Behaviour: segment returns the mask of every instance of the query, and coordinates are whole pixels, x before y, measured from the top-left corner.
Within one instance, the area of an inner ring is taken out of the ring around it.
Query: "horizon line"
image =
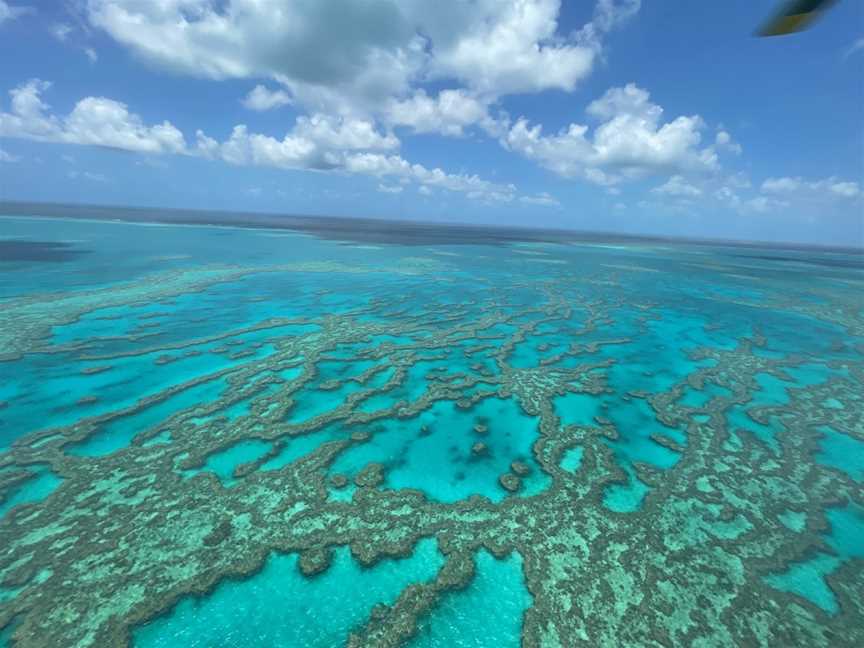
[[[335,231],[333,227],[327,229],[326,225],[358,223],[397,225],[403,228],[418,231],[422,228],[471,231],[475,233],[489,230],[507,233],[557,234],[569,238],[572,242],[580,237],[597,239],[601,238],[648,242],[682,243],[752,247],[762,247],[859,253],[864,252],[864,245],[838,245],[789,241],[775,241],[629,233],[598,230],[569,229],[518,224],[491,224],[454,221],[400,220],[391,218],[356,216],[337,216],[322,214],[299,214],[284,212],[250,210],[246,211],[176,207],[153,207],[99,203],[80,203],[0,200],[0,216],[13,217],[53,217],[77,219],[86,218],[101,221],[144,222],[209,226],[229,225],[250,229],[277,229],[299,231],[320,235]],[[82,213],[81,209],[103,211],[117,209],[141,213],[152,212],[154,217],[137,219],[103,214]],[[243,220],[227,222],[213,222],[199,219],[208,215],[277,219],[265,223]],[[158,219],[158,212],[193,215],[200,217],[190,221]],[[503,244],[519,242],[519,237],[491,237],[490,244]],[[42,209],[55,213],[40,213]],[[555,243],[543,237],[545,242]],[[460,244],[457,240],[449,244]]]

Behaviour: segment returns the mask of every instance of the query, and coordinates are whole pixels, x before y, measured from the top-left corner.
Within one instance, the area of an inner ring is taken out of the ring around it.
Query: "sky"
[[[776,0],[687,1],[683,0],[247,0],[0,0],[0,200],[12,200],[253,211],[529,226],[698,237],[864,246],[864,2],[840,1],[806,32],[763,39],[753,33],[778,7]]]

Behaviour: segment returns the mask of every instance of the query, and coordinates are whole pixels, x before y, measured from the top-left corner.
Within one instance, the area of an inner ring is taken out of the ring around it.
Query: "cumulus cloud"
[[[560,0],[486,0],[475,3],[449,2],[461,23],[441,16],[423,23],[436,46],[430,66],[431,76],[458,79],[480,96],[497,96],[554,89],[571,91],[589,75],[602,49],[602,37],[638,12],[641,0],[598,0],[592,20],[576,33],[565,38],[558,34],[558,18],[561,6]],[[454,34],[453,24],[462,25]]]
[[[72,143],[102,146],[144,153],[182,153],[185,149],[185,142],[182,134],[174,125],[167,121],[151,126],[146,126],[138,115],[129,112],[126,104],[102,97],[88,97],[78,102],[63,124],[59,140]]]
[[[703,194],[702,189],[692,184],[690,184],[680,175],[674,175],[668,179],[666,183],[652,189],[653,193],[664,195],[687,198],[697,198]]]
[[[343,169],[349,172],[378,177],[390,177],[398,180],[411,181],[433,188],[439,188],[464,193],[470,198],[488,202],[510,202],[516,197],[517,189],[513,184],[501,184],[482,179],[476,175],[446,173],[439,168],[429,169],[419,164],[411,164],[400,156],[370,153],[352,153],[343,157]]]
[[[243,124],[235,126],[227,139],[220,141],[198,129],[192,142],[188,144],[182,132],[167,121],[150,126],[121,102],[102,97],[87,97],[79,101],[67,116],[54,115],[41,95],[51,87],[47,81],[33,79],[11,90],[11,111],[0,113],[0,136],[21,138],[49,142],[102,146],[142,153],[183,154],[224,161],[231,164],[262,166],[296,170],[311,170],[353,173],[461,193],[472,199],[488,202],[511,202],[519,196],[513,184],[494,183],[471,174],[454,173],[409,162],[395,152],[401,145],[394,133],[380,131],[373,121],[356,117],[318,114],[297,117],[294,125],[281,139],[268,135],[252,132]]]
[[[477,123],[489,133],[497,130],[498,122],[489,115],[487,104],[461,89],[442,90],[436,97],[429,97],[423,89],[417,91],[409,98],[402,100],[393,99],[387,105],[384,112],[384,120],[391,125],[408,127],[417,133],[436,133],[452,136],[462,136],[466,128]]]
[[[9,163],[16,162],[20,159],[18,157],[11,154],[0,148],[0,162],[4,162]]]
[[[536,92],[552,88],[570,91],[591,72],[596,54],[595,48],[578,43],[555,39],[560,0],[537,0],[517,2],[491,2],[465,3],[461,9],[464,28],[450,37],[433,22],[433,43],[441,43],[441,47],[436,48],[431,68],[434,76],[457,79],[480,93],[499,95],[523,92]]]
[[[182,133],[168,121],[151,126],[145,125],[139,116],[130,112],[124,103],[101,97],[87,97],[78,102],[68,116],[61,118],[48,112],[49,107],[40,96],[50,87],[50,83],[37,79],[33,79],[11,90],[11,112],[0,112],[0,136],[16,137],[41,141],[102,146],[144,153],[182,153],[186,147]]]
[[[850,181],[845,181],[834,176],[819,180],[807,180],[799,176],[794,177],[774,177],[766,179],[761,186],[761,192],[767,194],[806,197],[829,197],[850,199],[859,197],[861,193],[860,185],[856,182]]]
[[[697,115],[679,117],[661,124],[663,109],[650,101],[649,93],[631,83],[624,87],[610,89],[587,107],[587,114],[600,122],[590,134],[588,125],[573,123],[555,135],[544,135],[541,125],[532,125],[524,117],[517,120],[500,142],[507,148],[528,157],[561,176],[571,178],[579,177],[603,186],[611,186],[627,180],[665,172],[691,172],[716,170],[719,166],[714,146],[700,148],[703,119]]]
[[[561,0],[441,0],[433,4],[423,0],[380,1],[348,0],[336,3],[307,0],[163,0],[158,3],[87,0],[88,22],[151,63],[181,73],[213,79],[242,78],[270,78],[283,85],[297,102],[316,112],[380,112],[391,99],[410,100],[418,83],[433,80],[453,80],[465,85],[465,90],[487,102],[506,94],[558,89],[570,91],[589,74],[602,48],[602,36],[638,11],[639,0],[599,0],[592,20],[574,35],[560,35],[558,28]]]
[[[291,96],[285,91],[280,89],[275,90],[271,90],[264,86],[259,84],[243,98],[242,103],[247,109],[258,111],[267,111],[282,106],[292,104]]]
[[[265,134],[249,133],[245,125],[235,125],[229,138],[221,143],[198,130],[196,134],[196,142],[192,152],[205,157],[223,160],[232,164],[266,166],[288,169],[336,170],[344,167],[347,152],[358,151],[390,150],[398,148],[399,142],[395,135],[379,133],[372,122],[361,120],[320,115],[298,117],[294,126],[281,140]]]

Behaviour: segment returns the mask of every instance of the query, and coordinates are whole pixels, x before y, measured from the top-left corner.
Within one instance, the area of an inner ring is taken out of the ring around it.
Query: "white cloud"
[[[349,96],[358,106],[405,89],[409,79],[422,63],[424,56],[421,42],[398,4],[353,0],[336,3],[299,0],[164,0],[158,3],[123,3],[112,0],[89,0],[87,7],[90,22],[152,64],[190,75],[215,79],[270,77],[287,86],[293,96],[304,96],[317,110],[322,102],[334,107]]]
[[[422,185],[418,187],[418,193],[425,196],[429,196],[432,195],[432,191],[428,186]]]
[[[41,98],[41,94],[50,87],[50,83],[37,79],[33,79],[11,90],[11,112],[0,112],[0,136],[15,137],[40,141],[56,142],[102,146],[138,152],[155,153],[179,153],[185,151],[185,142],[179,130],[168,121],[152,126],[146,126],[138,115],[130,112],[124,103],[100,97],[87,97],[78,102],[68,116],[61,118],[47,112],[49,107]]]
[[[591,72],[596,54],[595,48],[556,37],[560,0],[536,0],[519,2],[480,2],[467,6],[463,12],[466,29],[458,30],[454,38],[443,40],[444,46],[436,49],[436,54],[432,63],[433,75],[459,80],[480,93],[498,95],[524,92],[536,92],[552,88],[570,91]]]
[[[532,196],[523,196],[519,198],[520,202],[533,205],[548,207],[560,207],[562,203],[547,192],[540,192],[539,194]]]
[[[383,135],[374,130],[374,124],[366,121],[314,115],[298,118],[294,128],[281,140],[262,134],[250,133],[245,125],[236,126],[228,139],[220,143],[198,130],[193,153],[209,158],[222,160],[232,164],[268,166],[286,169],[336,171],[370,176],[381,179],[388,178],[401,183],[411,183],[463,193],[470,198],[488,201],[513,200],[517,189],[512,185],[503,185],[484,180],[475,175],[447,173],[438,168],[430,169],[418,164],[412,164],[400,156],[381,152],[398,147],[400,141],[391,134]]]
[[[9,163],[17,162],[20,158],[11,154],[0,148],[0,162],[4,162]]]
[[[652,189],[652,193],[683,198],[696,198],[702,195],[702,189],[685,181],[682,175],[673,175],[664,184]]]
[[[395,126],[407,126],[417,133],[438,133],[451,136],[463,136],[465,128],[474,124],[478,124],[488,131],[495,131],[497,122],[489,116],[487,104],[461,89],[442,90],[435,98],[429,97],[423,89],[415,92],[410,98],[403,100],[391,100],[385,108],[384,121]]]
[[[285,90],[271,90],[264,86],[259,84],[240,102],[248,109],[258,111],[267,111],[282,106],[292,104],[291,96]]]
[[[403,187],[399,185],[386,185],[379,183],[376,191],[383,193],[398,194],[403,191]]]
[[[470,95],[489,101],[504,94],[559,89],[570,91],[589,74],[602,49],[602,36],[639,10],[640,0],[598,0],[592,20],[575,34],[561,35],[558,23],[562,0],[460,0],[377,2],[346,0],[336,3],[305,0],[162,0],[158,3],[87,0],[87,20],[149,62],[182,73],[209,78],[269,78],[282,84],[296,101],[313,112],[358,113],[381,112],[391,100],[410,100],[418,83],[431,80],[453,80],[463,84]]]
[[[610,186],[626,180],[664,172],[684,171],[688,172],[717,170],[718,166],[717,156],[713,146],[699,148],[704,121],[697,115],[679,117],[661,124],[663,109],[650,101],[649,93],[631,83],[624,87],[610,89],[599,99],[589,104],[586,113],[601,122],[590,135],[589,126],[573,123],[555,135],[544,136],[540,125],[531,126],[525,118],[519,118],[501,141],[505,147],[536,161],[559,175],[571,178],[580,177],[599,185]]]
[[[98,59],[97,51],[91,47],[84,48],[84,52],[87,57],[91,63],[95,63]]]
[[[78,102],[70,114],[65,120],[61,140],[72,143],[102,146],[138,152],[155,153],[167,152],[172,153],[182,153],[186,147],[182,133],[168,121],[159,124],[146,127],[138,115],[129,112],[126,104],[102,97],[88,97]]]
[[[249,133],[245,125],[236,125],[227,141],[219,143],[199,130],[196,134],[195,152],[205,157],[218,158],[233,164],[244,165],[270,166],[288,169],[312,169],[325,170],[343,168],[347,151],[391,150],[399,147],[399,140],[393,134],[382,134],[376,131],[373,123],[368,121],[319,115],[297,117],[294,127],[280,140],[268,135]]]
[[[27,14],[35,13],[35,8],[28,6],[22,6],[10,5],[4,0],[0,0],[0,25],[9,20],[13,20]]]
[[[491,182],[474,175],[446,173],[439,168],[429,169],[419,164],[412,164],[397,155],[385,155],[378,153],[353,153],[343,157],[344,169],[349,172],[378,177],[389,177],[411,181],[433,188],[440,188],[455,192],[465,193],[469,198],[490,202],[511,202],[516,196],[516,187],[510,183],[505,185]]]
[[[399,148],[400,141],[391,133],[383,135],[376,131],[374,123],[366,120],[345,118],[336,118],[324,115],[313,115],[309,117],[299,117],[296,122],[294,132],[296,136],[311,140],[328,148],[339,149],[379,149],[384,150]]]
[[[819,180],[807,180],[799,176],[794,177],[788,177],[768,178],[762,183],[761,190],[765,194],[784,195],[795,195],[799,197],[828,197],[852,199],[861,196],[861,188],[857,182],[841,180],[834,176]]]
[[[560,0],[487,0],[471,4],[450,2],[461,10],[460,23],[442,17],[433,22],[428,32],[436,46],[431,67],[431,75],[461,80],[477,94],[492,96],[557,89],[571,92],[589,74],[602,49],[602,36],[639,11],[641,0],[598,0],[592,20],[572,36],[562,37],[558,34],[558,20],[561,4]],[[452,36],[454,23],[463,27]]]
[[[214,79],[270,79],[279,85],[275,88],[260,83],[241,100],[251,110],[267,110],[290,103],[311,114],[325,114],[379,121],[390,127],[408,127],[412,132],[462,136],[473,125],[498,138],[509,128],[509,119],[490,116],[490,109],[503,95],[556,89],[571,91],[591,72],[596,60],[603,57],[605,35],[639,11],[641,0],[598,0],[591,20],[578,31],[566,35],[559,32],[560,0],[444,0],[431,4],[424,0],[315,2],[308,0],[161,0],[157,3],[86,0],[86,20],[151,64],[179,73]],[[430,97],[421,85],[431,81],[452,86]]]
[[[169,122],[148,126],[123,103],[102,97],[87,97],[79,101],[68,115],[63,117],[52,114],[41,94],[51,86],[48,82],[34,79],[11,90],[11,112],[0,112],[0,136],[13,137],[40,141],[111,147],[141,153],[185,154],[220,160],[233,164],[275,167],[285,169],[331,171],[353,173],[463,193],[469,198],[489,202],[509,202],[518,197],[515,185],[495,183],[470,174],[455,174],[409,162],[393,152],[401,143],[393,133],[381,133],[370,120],[317,114],[298,117],[292,129],[281,139],[249,131],[245,125],[236,125],[227,139],[221,142],[199,130],[195,134],[194,143],[188,145],[183,134]]]

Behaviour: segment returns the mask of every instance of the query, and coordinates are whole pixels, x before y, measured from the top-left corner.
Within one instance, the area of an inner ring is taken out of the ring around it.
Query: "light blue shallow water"
[[[229,487],[236,483],[237,479],[233,475],[235,469],[241,465],[262,458],[271,448],[273,443],[256,439],[251,439],[238,442],[220,451],[209,455],[205,463],[202,467],[183,471],[184,476],[190,477],[206,471],[216,474],[223,485]]]
[[[384,420],[369,441],[359,445],[340,455],[331,467],[331,472],[353,476],[369,463],[377,462],[385,465],[385,486],[392,488],[413,488],[421,490],[434,500],[449,502],[466,498],[473,494],[483,495],[494,501],[500,501],[508,493],[496,482],[499,476],[509,471],[510,463],[519,460],[531,466],[534,479],[527,479],[524,494],[530,494],[543,488],[548,481],[540,472],[531,455],[531,446],[537,437],[537,420],[521,411],[513,400],[494,398],[485,399],[469,410],[462,410],[453,401],[439,401],[416,418],[405,420]],[[473,428],[479,421],[488,426],[488,433],[477,435]],[[480,453],[472,452],[472,446],[479,441],[487,447]]]
[[[853,479],[860,482],[864,481],[864,443],[848,435],[838,432],[827,426],[822,426],[819,431],[822,435],[820,442],[820,450],[814,458],[821,463],[840,469]]]
[[[579,470],[580,466],[581,466],[584,450],[580,445],[567,450],[562,458],[560,465],[563,469],[574,473]]]
[[[12,648],[11,636],[15,629],[15,624],[11,622],[7,627],[0,630],[0,648]]]
[[[69,454],[84,456],[102,456],[128,446],[135,436],[164,421],[176,413],[216,401],[226,388],[225,380],[215,379],[184,390],[132,415],[119,417],[101,425],[96,432],[83,442],[71,445],[66,449]]]
[[[522,560],[517,552],[502,560],[497,559],[487,552],[481,550],[476,557],[476,576],[465,589],[446,594],[438,605],[418,623],[418,633],[408,645],[412,648],[484,648],[488,647],[515,648],[519,646],[522,622],[525,610],[531,605],[532,597],[525,587],[522,577]]]
[[[809,600],[830,614],[838,614],[839,608],[836,597],[824,578],[848,560],[864,558],[864,508],[852,504],[846,507],[827,510],[827,516],[830,526],[829,531],[822,536],[834,553],[830,554],[820,552],[807,560],[791,564],[785,572],[768,575],[765,579],[768,584],[780,590],[796,594]]]
[[[0,504],[0,519],[4,516],[13,508],[18,505],[39,502],[49,496],[61,483],[62,479],[45,467],[39,467],[35,475],[19,485]]]
[[[372,607],[379,603],[391,604],[408,584],[432,580],[444,561],[433,539],[419,542],[409,559],[383,560],[370,569],[363,569],[353,560],[347,547],[336,549],[330,569],[309,580],[299,572],[296,555],[272,555],[261,571],[245,580],[224,582],[203,599],[185,598],[170,613],[135,630],[133,645],[139,648],[249,648],[255,646],[274,646],[314,648],[336,648],[344,645],[349,633],[367,621]]]

